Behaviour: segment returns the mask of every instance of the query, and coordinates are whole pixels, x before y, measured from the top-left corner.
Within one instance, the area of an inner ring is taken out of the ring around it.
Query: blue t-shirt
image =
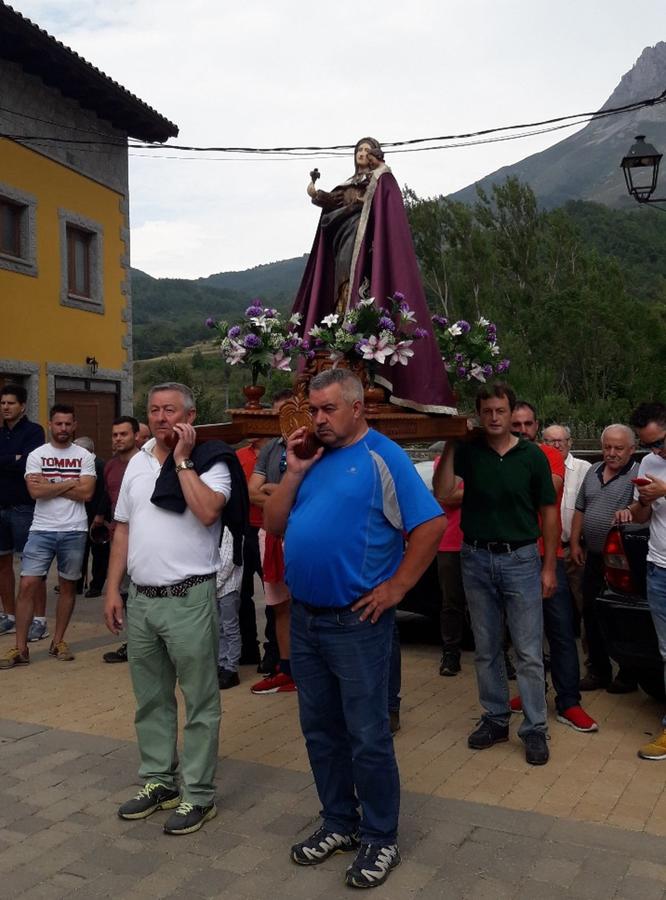
[[[442,514],[442,509],[427,489],[408,456],[397,444],[371,428],[362,439],[351,446],[326,450],[323,456],[306,474],[301,484],[287,523],[284,546],[287,584],[294,599],[322,607],[346,606],[393,575],[401,562],[403,554],[403,534]]]

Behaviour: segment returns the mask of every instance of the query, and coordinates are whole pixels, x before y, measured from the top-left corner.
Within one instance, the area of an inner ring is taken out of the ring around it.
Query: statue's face
[[[363,142],[357,147],[355,155],[355,161],[357,169],[367,169],[369,160],[368,152],[371,148],[370,144]]]

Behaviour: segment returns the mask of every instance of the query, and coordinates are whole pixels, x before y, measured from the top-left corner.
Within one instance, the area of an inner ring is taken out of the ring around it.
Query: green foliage
[[[544,422],[556,420],[601,425],[626,418],[631,407],[642,400],[666,395],[666,223],[654,214],[650,218],[577,201],[552,212],[540,211],[531,188],[511,178],[493,188],[490,196],[480,190],[474,207],[441,198],[420,199],[407,190],[406,203],[431,308],[451,319],[476,319],[480,314],[496,322],[503,353],[511,359],[510,379],[519,394],[537,405]]]

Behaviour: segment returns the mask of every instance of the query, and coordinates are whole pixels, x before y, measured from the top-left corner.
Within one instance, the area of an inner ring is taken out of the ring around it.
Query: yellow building
[[[78,433],[91,436],[101,457],[110,456],[111,421],[115,416],[132,412],[131,296],[129,274],[128,138],[162,142],[178,133],[177,127],[75,53],[0,1],[0,298],[0,383],[17,380],[28,388],[30,418],[45,423],[52,402],[71,402],[77,411]]]

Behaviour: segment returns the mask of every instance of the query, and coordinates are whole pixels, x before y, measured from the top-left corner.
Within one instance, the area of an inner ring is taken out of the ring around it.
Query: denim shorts
[[[29,530],[33,519],[34,504],[21,504],[2,508],[0,508],[0,556],[13,553],[21,554],[28,537]]]
[[[60,577],[67,580],[76,581],[80,578],[87,536],[86,532],[57,532],[31,531],[23,552],[21,576],[46,576],[54,558],[57,558],[57,570]]]

